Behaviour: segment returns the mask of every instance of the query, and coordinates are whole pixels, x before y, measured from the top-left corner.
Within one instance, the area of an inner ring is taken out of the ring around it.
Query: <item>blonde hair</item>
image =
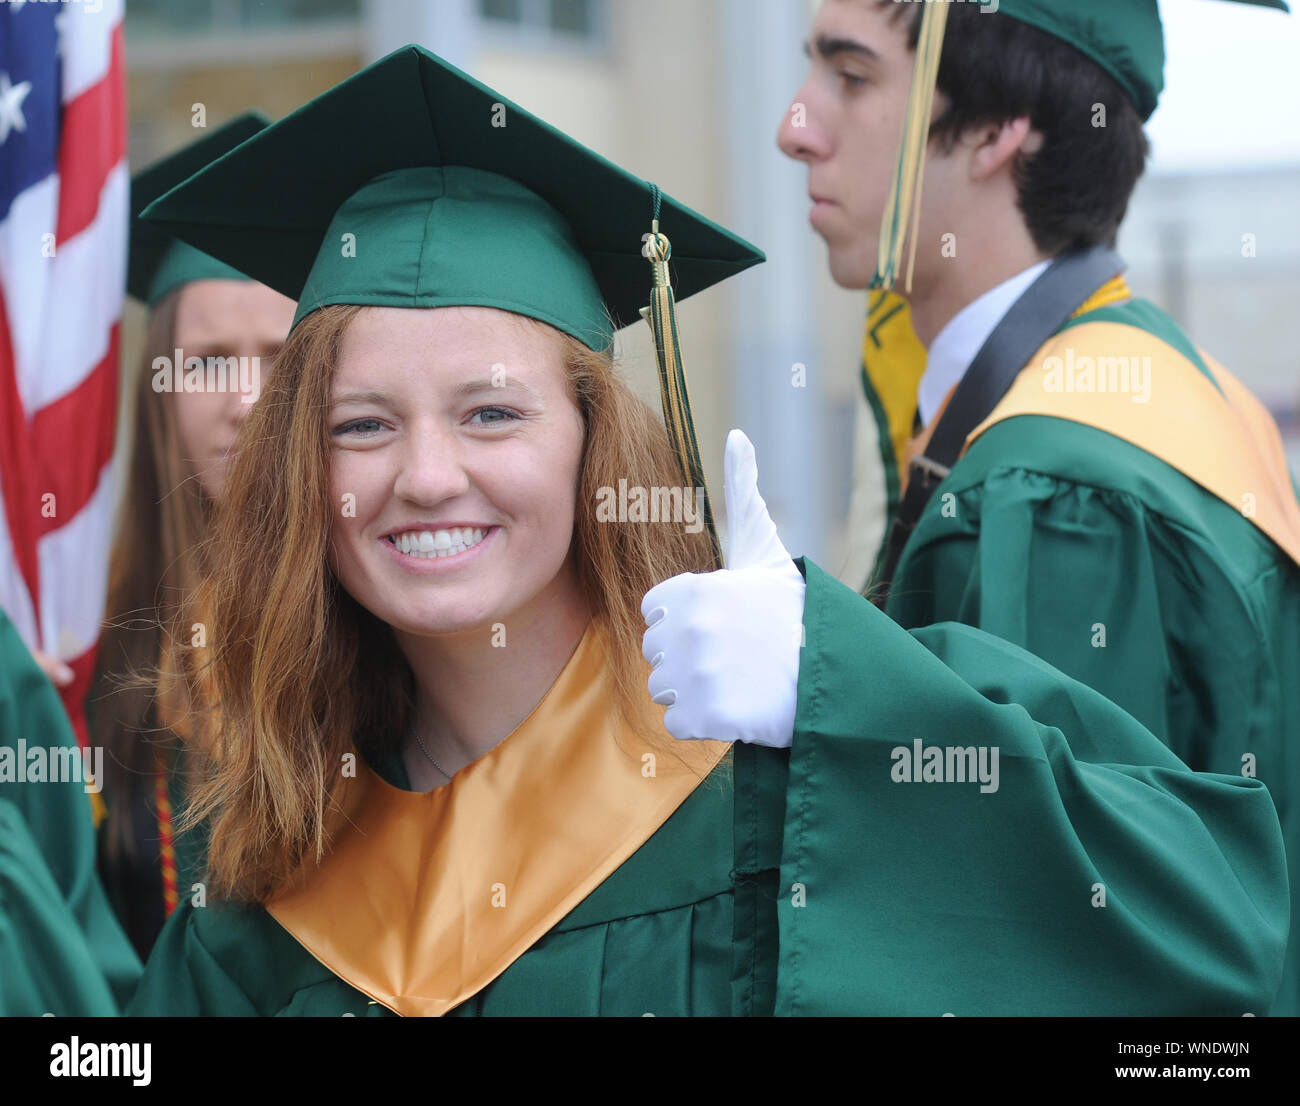
[[[161,678],[173,671],[185,685],[177,699],[195,704],[190,727],[206,762],[185,817],[186,826],[210,820],[208,887],[218,897],[264,901],[286,884],[313,851],[318,861],[326,847],[345,754],[384,755],[406,729],[414,701],[414,677],[388,626],[357,603],[339,584],[326,559],[334,507],[329,500],[329,447],[326,422],[331,380],[346,329],[361,307],[335,304],[312,313],[293,330],[244,428],[209,552],[210,576],[181,616]],[[594,508],[598,490],[622,479],[645,486],[679,486],[682,472],[661,421],[616,375],[610,353],[597,353],[562,333],[528,319],[562,342],[566,377],[585,427],[572,550],[581,588],[609,643],[609,668],[619,709],[634,727],[646,693],[640,604],[645,592],[668,576],[713,568],[708,535],[661,523],[600,523]],[[200,651],[181,644],[180,627],[205,623],[209,648]]]

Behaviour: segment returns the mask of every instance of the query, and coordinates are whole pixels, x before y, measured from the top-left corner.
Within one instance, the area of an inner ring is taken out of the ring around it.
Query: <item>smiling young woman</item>
[[[662,579],[715,567],[713,535],[679,521],[601,522],[598,493],[609,486],[681,487],[685,471],[666,427],[615,373],[612,335],[650,298],[652,271],[641,238],[657,216],[672,235],[674,290],[686,297],[763,259],[751,246],[507,102],[508,131],[491,125],[501,98],[416,46],[404,48],[235,149],[155,203],[146,217],[300,300],[289,336],[244,428],[208,553],[209,576],[179,614],[158,680],[166,701],[190,705],[183,724],[202,765],[184,824],[208,829],[206,900],[183,902],[159,942],[134,1012],[210,1013],[366,1010],[436,1013],[464,1005],[582,905],[622,933],[623,959],[643,960],[649,934],[666,922],[698,930],[676,953],[699,963],[710,1010],[730,1003],[732,970],[700,943],[731,942],[734,854],[725,742],[675,743],[646,692],[642,599]],[[369,104],[400,104],[387,129],[377,129]],[[302,174],[293,190],[259,184],[284,171]],[[524,974],[503,994],[539,998]],[[308,964],[319,975],[308,999],[299,978]],[[352,156],[339,163],[340,134]]]

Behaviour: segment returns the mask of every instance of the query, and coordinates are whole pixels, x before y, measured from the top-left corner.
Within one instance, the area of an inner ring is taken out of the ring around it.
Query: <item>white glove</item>
[[[704,574],[684,573],[656,585],[644,597],[641,611],[649,627],[643,638],[643,654],[653,667],[648,683],[653,702],[667,706],[665,725],[674,738],[742,741],[781,749],[792,745],[796,705],[805,590],[805,582],[782,543],[758,489],[754,447],[742,431],[734,428],[727,438],[724,467],[724,488],[730,544],[724,569]]]

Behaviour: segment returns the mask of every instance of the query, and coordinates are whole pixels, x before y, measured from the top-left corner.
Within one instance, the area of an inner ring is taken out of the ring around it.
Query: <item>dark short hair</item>
[[[949,108],[932,124],[931,137],[949,152],[963,133],[978,126],[996,125],[1026,116],[1045,141],[1037,154],[1019,156],[1014,168],[1019,207],[1038,251],[1052,257],[1066,250],[1102,244],[1113,245],[1134,188],[1143,171],[1149,147],[1137,109],[1115,80],[1094,62],[1066,43],[1015,19],[968,4],[951,5],[936,86],[950,98]],[[877,0],[878,6],[894,8],[894,19],[911,16],[909,43],[914,52],[917,45],[922,4]],[[1097,104],[1105,107],[1105,126],[1094,125]]]

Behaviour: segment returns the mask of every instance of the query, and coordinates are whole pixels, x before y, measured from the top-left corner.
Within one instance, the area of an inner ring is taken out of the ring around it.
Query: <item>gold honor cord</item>
[[[882,221],[878,247],[877,269],[871,285],[892,290],[902,265],[903,249],[910,230],[911,246],[908,261],[906,292],[911,293],[917,243],[923,173],[935,90],[948,12],[947,3],[926,3],[922,13],[911,86],[909,92],[895,173]]]
[[[659,188],[651,184],[654,197],[654,213],[651,232],[643,237],[643,254],[651,263],[652,287],[649,307],[640,311],[650,324],[653,334],[661,388],[661,401],[667,430],[680,463],[685,482],[684,495],[697,488],[697,511],[702,498],[702,515],[712,548],[715,569],[724,567],[698,446],[681,355],[674,300],[668,268],[671,246],[667,237],[659,232],[658,218],[660,203]]]

